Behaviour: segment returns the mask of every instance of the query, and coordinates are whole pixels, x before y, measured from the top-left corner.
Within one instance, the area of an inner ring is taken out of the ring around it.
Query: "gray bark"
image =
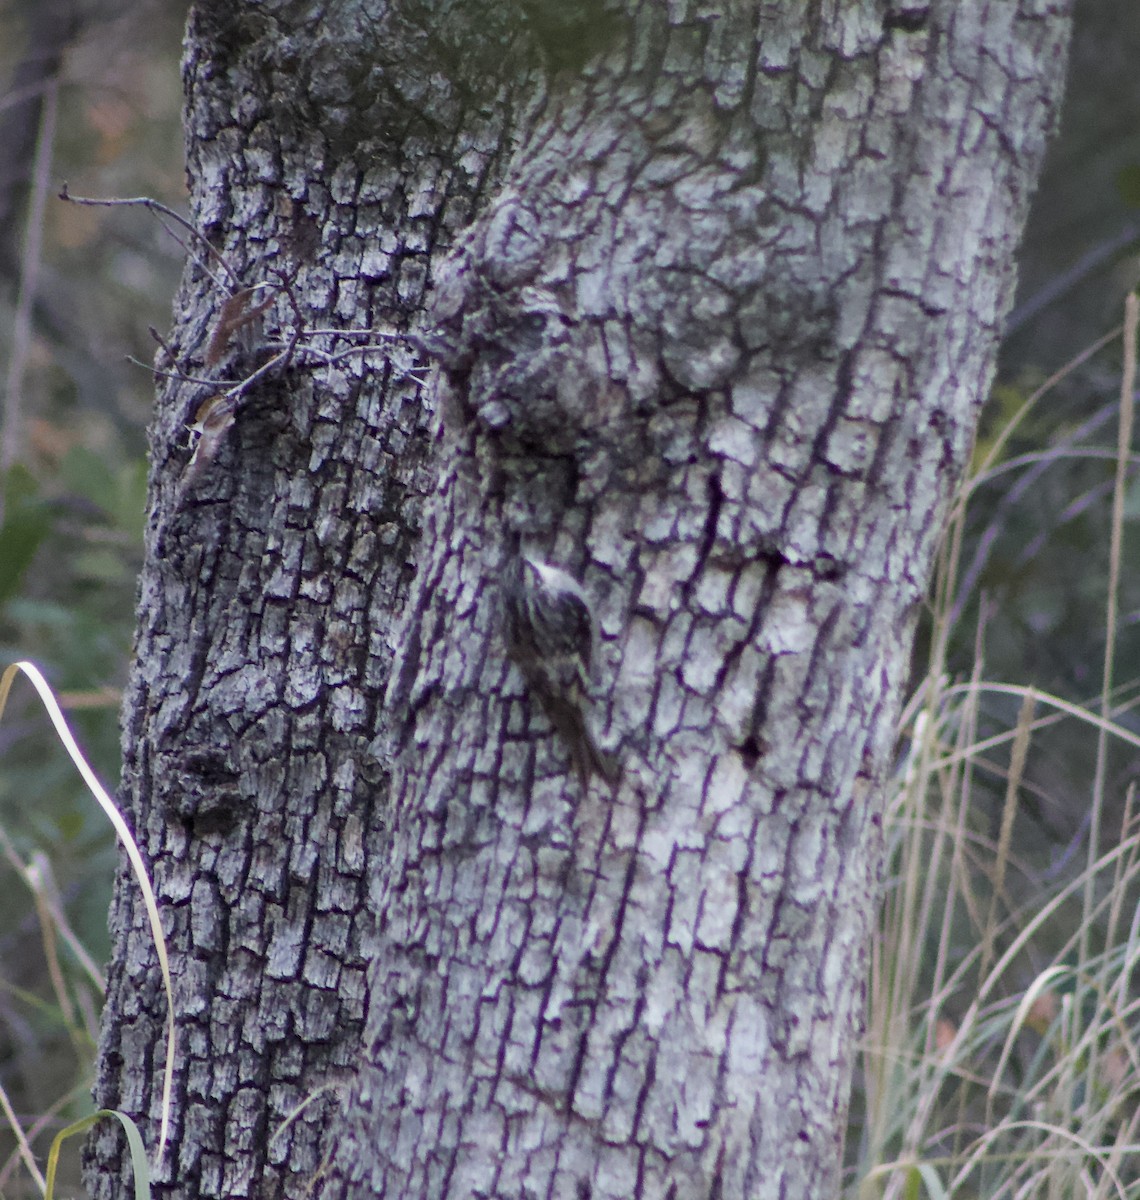
[[[384,771],[369,753],[390,664],[388,626],[407,593],[421,497],[432,484],[426,398],[420,385],[375,354],[324,365],[299,356],[246,396],[213,454],[194,465],[188,428],[218,388],[177,381],[162,385],[151,440],[151,508],[133,670],[125,706],[123,796],[152,866],[176,977],[179,1054],[172,1145],[158,1176],[178,1196],[304,1195],[321,1160],[321,1142],[335,1094],[311,1105],[276,1138],[278,1127],[321,1085],[350,1076],[359,1056],[376,917],[368,886],[391,854]],[[506,89],[464,76],[430,29],[386,17],[361,30],[364,12],[349,7],[309,29],[303,4],[277,10],[220,1],[191,12],[184,61],[188,164],[193,222],[224,254],[241,286],[287,280],[300,314],[281,296],[256,330],[237,331],[213,367],[209,347],[233,284],[223,268],[195,244],[175,306],[175,323],[158,366],[194,377],[244,378],[296,324],[353,329],[407,324],[425,295],[431,254],[470,220],[501,154]],[[151,1118],[156,1132],[165,1007],[146,923],[134,886],[123,877],[111,912],[115,943],[96,1092],[99,1102]],[[125,1168],[119,1132],[107,1126],[88,1146],[88,1176],[94,1196],[117,1195]],[[331,354],[361,343],[309,336],[304,341]]]
[[[176,958],[182,1054],[167,1191],[181,1195],[305,1195],[317,1170],[325,1196],[814,1197],[834,1195],[881,853],[880,799],[918,603],[990,375],[1018,236],[1062,78],[1064,4],[622,5],[621,19],[553,4],[411,4],[340,6],[309,27],[298,7],[199,6],[187,41],[188,135],[195,218],[249,286],[285,269],[291,288],[262,320],[266,342],[301,315],[312,326],[419,323],[440,366],[427,390],[374,358],[314,366],[300,354],[242,399],[209,459],[188,472],[184,430],[209,390],[181,382],[164,389],[154,432],[153,518],[126,732],[125,792],[152,863]],[[503,650],[500,584],[525,546],[579,576],[601,619],[598,741],[623,764],[619,787],[581,790],[569,756]],[[118,945],[100,1062],[99,1101],[154,1118],[162,1004],[134,893],[123,883],[113,913]],[[201,375],[224,295],[191,263],[171,345]],[[103,1132],[89,1153],[94,1194],[110,1195],[121,1167],[117,1135]],[[274,1136],[294,1107],[327,1083],[340,1084]],[[236,335],[225,368],[250,369]]]

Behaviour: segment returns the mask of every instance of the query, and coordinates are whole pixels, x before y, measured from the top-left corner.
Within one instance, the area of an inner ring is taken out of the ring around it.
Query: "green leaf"
[[[68,1138],[85,1133],[102,1117],[115,1117],[122,1125],[127,1137],[134,1178],[134,1200],[150,1200],[150,1172],[140,1132],[134,1121],[124,1113],[117,1110],[101,1109],[96,1112],[69,1125],[58,1133],[51,1143],[47,1160],[46,1183],[44,1200],[54,1200],[54,1186],[62,1142]]]
[[[924,1195],[932,1200],[946,1200],[948,1195],[937,1173],[929,1163],[921,1162],[910,1165],[907,1169],[907,1177],[904,1186],[904,1195],[907,1200],[922,1200]]]

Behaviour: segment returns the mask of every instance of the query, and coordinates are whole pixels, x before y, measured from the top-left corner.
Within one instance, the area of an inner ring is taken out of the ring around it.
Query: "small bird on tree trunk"
[[[582,586],[566,570],[525,553],[521,555],[506,590],[506,639],[509,653],[520,669],[532,696],[536,697],[555,729],[569,748],[584,792],[595,774],[612,788],[620,775],[616,759],[599,748],[589,725],[593,688],[593,665],[597,656],[598,622]]]

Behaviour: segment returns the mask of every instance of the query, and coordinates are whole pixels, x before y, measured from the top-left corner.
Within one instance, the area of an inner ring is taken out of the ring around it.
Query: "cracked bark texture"
[[[427,390],[373,357],[278,371],[244,402],[208,471],[186,486],[185,428],[205,394],[187,382],[163,387],[154,429],[151,532],[125,731],[124,795],[151,861],[175,960],[180,1047],[173,1147],[160,1174],[162,1194],[353,1197],[817,1197],[834,1195],[881,855],[880,801],[917,607],[990,376],[1019,233],[1062,81],[1066,6],[1046,0],[802,5],[639,0],[567,7],[549,0],[237,5],[216,1],[194,9],[185,55],[193,216],[249,286],[285,269],[307,325],[415,324],[439,366]],[[503,651],[500,585],[523,547],[579,576],[600,617],[598,740],[623,763],[619,788],[580,790],[568,756]],[[117,946],[99,1068],[98,1101],[155,1120],[163,1002],[134,889],[121,880],[113,915]],[[199,367],[224,296],[195,263],[188,264],[171,345]],[[122,1187],[120,1137],[107,1128],[88,1147],[94,1195]],[[283,297],[265,318],[266,338],[298,317]],[[234,347],[231,376],[251,366]]]

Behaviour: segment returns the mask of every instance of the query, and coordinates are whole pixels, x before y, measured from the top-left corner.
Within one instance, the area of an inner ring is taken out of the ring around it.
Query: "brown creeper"
[[[588,724],[598,634],[597,621],[581,585],[566,570],[524,554],[506,590],[506,637],[509,653],[520,668],[531,694],[538,699],[555,729],[570,749],[583,790],[587,788],[591,775],[596,773],[612,787],[618,779],[617,762],[598,748]]]

